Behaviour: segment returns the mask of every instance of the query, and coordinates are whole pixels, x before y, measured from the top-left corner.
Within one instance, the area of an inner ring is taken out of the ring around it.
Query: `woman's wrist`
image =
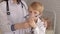
[[[15,31],[14,25],[15,24],[11,25],[11,30],[14,31]]]

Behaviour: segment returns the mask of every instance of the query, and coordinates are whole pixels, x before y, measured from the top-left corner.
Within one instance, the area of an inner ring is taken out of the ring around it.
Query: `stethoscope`
[[[9,7],[8,0],[6,0],[6,12],[7,10],[6,14],[8,15],[12,14],[9,12]],[[23,6],[25,6],[22,2],[20,2],[23,9]],[[27,7],[25,7],[25,8],[26,8]]]
[[[6,0],[6,7],[7,15],[10,15],[9,8],[8,0]]]

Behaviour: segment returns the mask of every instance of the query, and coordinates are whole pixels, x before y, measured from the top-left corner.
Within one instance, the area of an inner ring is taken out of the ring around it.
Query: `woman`
[[[22,26],[20,30],[15,30],[14,32],[13,24],[20,23],[24,22],[26,20],[25,17],[28,13],[27,10],[28,8],[25,2],[20,0],[7,0],[0,3],[0,27],[2,30],[2,34],[25,34],[25,32],[29,32],[29,29],[24,30],[26,29],[21,29],[24,27]],[[22,25],[24,25],[23,23]],[[25,23],[25,25],[26,25],[26,24]],[[20,25],[19,24],[19,26],[20,26]]]

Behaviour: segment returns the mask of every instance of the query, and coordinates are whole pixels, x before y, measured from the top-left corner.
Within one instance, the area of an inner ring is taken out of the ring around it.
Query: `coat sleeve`
[[[0,26],[1,30],[5,32],[6,31],[11,31],[11,22],[9,21],[5,12],[3,12],[3,11],[0,7]],[[1,4],[0,6],[1,8]]]

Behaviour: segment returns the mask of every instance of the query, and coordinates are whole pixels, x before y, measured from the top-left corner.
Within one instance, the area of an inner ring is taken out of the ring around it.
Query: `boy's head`
[[[44,8],[41,3],[37,2],[33,2],[29,7],[29,9],[28,9],[30,14],[33,15],[42,15],[42,10],[43,12]]]

